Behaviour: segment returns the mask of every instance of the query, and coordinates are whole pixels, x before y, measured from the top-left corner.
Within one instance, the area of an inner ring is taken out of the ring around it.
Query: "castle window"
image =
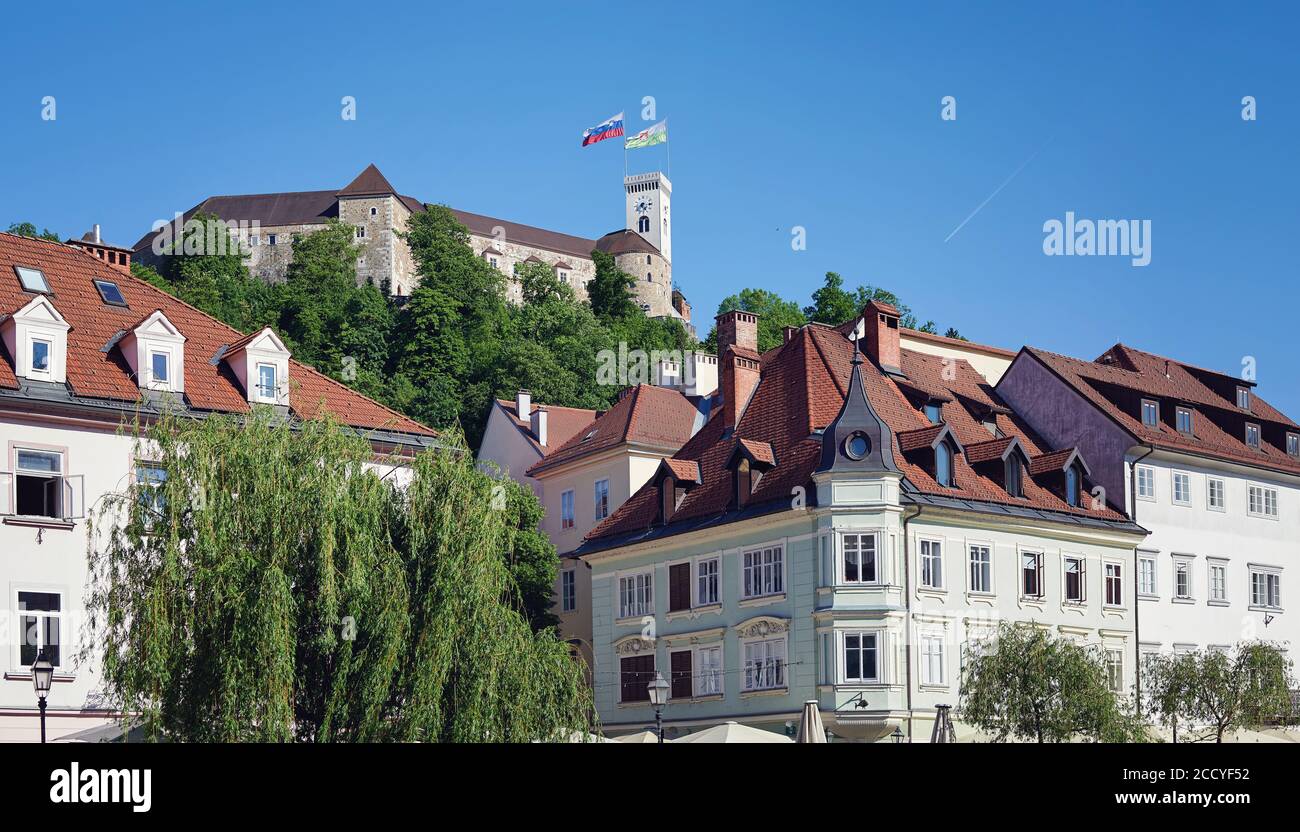
[[[647,254],[646,257],[646,262],[647,266],[652,264],[652,260],[651,255]]]
[[[641,216],[638,221],[638,230],[643,233],[648,233],[650,230],[650,219],[646,216]]]
[[[358,226],[356,230],[356,239],[364,239],[366,236],[366,230],[364,226]]]
[[[277,246],[277,235],[271,234],[267,236],[268,246]]]
[[[651,272],[647,272],[646,280],[651,283],[653,279],[652,277],[652,273]]]
[[[378,212],[377,207],[372,206],[370,209],[370,216],[377,216]]]

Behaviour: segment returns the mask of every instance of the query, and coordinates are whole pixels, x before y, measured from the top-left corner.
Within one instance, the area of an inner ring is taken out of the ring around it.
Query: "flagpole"
[[[667,119],[664,120],[665,134],[665,142],[667,157],[667,175],[669,180],[671,180],[671,162],[670,139],[667,129]]]

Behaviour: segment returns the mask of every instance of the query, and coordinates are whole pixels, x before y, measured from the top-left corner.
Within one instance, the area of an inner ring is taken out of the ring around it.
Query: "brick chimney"
[[[101,236],[99,224],[95,224],[92,229],[79,240],[71,240],[68,244],[91,255],[122,272],[130,275],[131,250],[103,242]]]
[[[902,374],[899,338],[899,314],[897,309],[889,304],[872,300],[863,308],[863,335],[861,345],[863,351],[880,367],[887,372]]]
[[[760,366],[757,349],[757,315],[741,311],[731,311],[716,317],[716,328],[721,367],[721,386],[724,428],[728,430],[734,429],[760,380]]]

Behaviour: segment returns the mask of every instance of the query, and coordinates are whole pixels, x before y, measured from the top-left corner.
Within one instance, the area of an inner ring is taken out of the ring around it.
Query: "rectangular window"
[[[783,547],[777,546],[744,552],[743,557],[743,598],[749,598],[782,594],[784,590],[783,579]]]
[[[653,614],[653,573],[648,571],[620,577],[620,618],[636,617]]]
[[[1106,657],[1108,685],[1112,692],[1118,694],[1124,692],[1123,664],[1123,654],[1121,650],[1106,650]]]
[[[93,280],[94,284],[105,304],[117,306],[126,306],[127,304],[123,295],[118,285],[110,281],[102,280]]]
[[[16,514],[24,516],[58,518],[62,517],[61,507],[63,486],[63,458],[60,452],[19,449],[17,453],[17,467],[15,475]]]
[[[1143,399],[1141,403],[1141,408],[1142,422],[1145,426],[1154,427],[1158,425],[1159,421],[1159,406],[1157,402],[1149,399]]]
[[[52,341],[40,339],[33,339],[31,343],[31,372],[46,374],[51,372]]]
[[[167,479],[166,467],[141,461],[136,468],[137,498],[143,510],[145,526],[151,528],[153,524],[165,516],[166,502],[165,494],[163,489]]]
[[[716,558],[709,558],[698,562],[696,579],[697,593],[697,603],[702,606],[715,604],[719,603],[720,559]]]
[[[597,521],[608,516],[609,512],[609,479],[602,479],[595,482],[593,487],[594,507],[594,516]]]
[[[277,234],[270,234],[267,236],[268,246],[276,246],[278,241]]]
[[[1173,488],[1173,502],[1182,505],[1191,505],[1191,499],[1190,475],[1184,472],[1173,472],[1172,476]]]
[[[1081,603],[1085,601],[1086,575],[1086,569],[1084,559],[1075,557],[1066,557],[1064,561],[1065,591],[1065,598],[1067,602]]]
[[[1278,517],[1278,494],[1276,489],[1251,484],[1248,488],[1249,503],[1248,508],[1249,515],[1273,518]]]
[[[561,493],[561,526],[562,530],[566,530],[574,528],[575,524],[575,492],[571,489]]]
[[[562,612],[573,612],[576,608],[576,574],[574,569],[561,571],[561,586]]]
[[[1179,432],[1186,434],[1193,434],[1193,428],[1192,413],[1190,409],[1183,407],[1176,408],[1176,427]]]
[[[1184,599],[1191,598],[1190,573],[1190,562],[1185,560],[1179,560],[1175,562],[1175,586],[1174,591],[1175,597]]]
[[[1258,449],[1260,448],[1260,429],[1258,425],[1251,423],[1247,423],[1245,427],[1245,441],[1248,446]]]
[[[1043,568],[1043,557],[1041,553],[1022,553],[1022,596],[1029,598],[1041,598],[1043,594],[1042,572]]]
[[[701,696],[719,695],[723,693],[722,682],[722,645],[700,648],[696,651],[695,696]]]
[[[846,583],[876,583],[878,579],[876,552],[876,534],[844,534],[842,538],[844,579]]]
[[[1218,478],[1211,477],[1207,479],[1207,505],[1209,509],[1219,511],[1226,510],[1225,480]]]
[[[1155,472],[1153,468],[1149,466],[1137,466],[1137,496],[1142,499],[1154,500],[1156,496],[1155,489]]]
[[[760,690],[785,688],[786,638],[746,642],[744,646],[744,665],[743,670],[745,690]]]
[[[670,565],[668,571],[669,612],[691,609],[691,565],[688,561]]]
[[[621,693],[620,702],[649,702],[649,685],[655,678],[654,655],[639,655],[621,658],[620,665],[620,683]]]
[[[670,661],[671,688],[669,693],[673,699],[690,698],[693,694],[692,678],[693,674],[693,656],[691,650],[682,650],[669,653]]]
[[[1141,557],[1139,560],[1139,592],[1144,595],[1152,596],[1157,594],[1156,567],[1156,559],[1149,557]]]
[[[358,226],[356,229],[356,239],[364,239],[366,236],[366,228],[363,226]]]
[[[1251,570],[1251,606],[1274,608],[1280,608],[1280,577],[1279,573]]]
[[[277,367],[273,364],[257,364],[258,377],[257,394],[262,401],[275,401],[277,397]]]
[[[937,636],[923,636],[921,640],[921,684],[926,685],[946,685],[945,649],[944,638]]]
[[[927,419],[933,424],[939,424],[942,420],[942,412],[941,405],[932,402],[925,405],[925,414]]]
[[[844,681],[849,682],[879,682],[878,653],[878,634],[874,632],[849,632],[844,634]]]
[[[56,667],[62,667],[62,654],[61,631],[62,611],[61,594],[54,592],[28,591],[18,590],[17,596],[20,631],[20,649],[19,664],[24,667],[30,667],[44,650],[47,659]]]
[[[1209,593],[1211,601],[1226,602],[1227,598],[1226,591],[1226,565],[1215,563],[1209,563]]]
[[[990,547],[982,545],[970,545],[970,591],[974,593],[989,593],[993,592],[991,554]]]
[[[1300,434],[1288,432],[1286,435],[1286,452],[1292,456],[1300,456]]]
[[[942,549],[941,543],[937,541],[920,540],[921,576],[920,581],[921,587],[936,589],[944,588]]]
[[[1122,564],[1108,563],[1105,566],[1105,603],[1110,606],[1123,606],[1124,602],[1122,571]]]
[[[1241,409],[1246,410],[1250,410],[1250,391],[1248,387],[1237,387],[1237,406]]]
[[[169,367],[169,355],[164,352],[152,352],[150,357],[151,361],[151,378],[153,383],[158,384],[167,384],[170,378]]]

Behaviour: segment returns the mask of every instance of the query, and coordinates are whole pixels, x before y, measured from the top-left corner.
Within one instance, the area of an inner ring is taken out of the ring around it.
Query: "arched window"
[[[1078,470],[1076,466],[1072,465],[1065,472],[1065,476],[1066,498],[1069,505],[1077,507],[1080,503],[1080,480]]]
[[[652,273],[648,272],[647,273],[646,279],[648,282],[652,282],[653,278],[652,277]]]
[[[641,216],[638,221],[638,230],[643,233],[648,233],[650,229],[650,221],[648,216]]]
[[[952,487],[952,451],[947,442],[941,442],[935,450],[935,480],[941,486]]]
[[[652,259],[651,255],[647,254],[646,257],[646,262],[647,266],[652,264]]]

